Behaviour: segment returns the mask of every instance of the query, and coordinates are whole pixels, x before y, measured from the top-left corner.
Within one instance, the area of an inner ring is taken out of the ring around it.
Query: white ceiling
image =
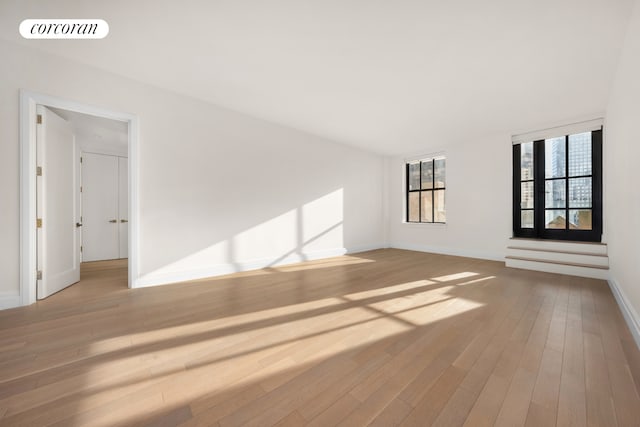
[[[150,0],[89,2],[78,0],[0,0],[0,37],[31,46],[258,117],[382,153],[407,153],[502,132],[521,132],[603,113],[634,0],[314,0],[263,1]],[[104,40],[22,40],[17,31],[22,18],[103,18],[110,24],[110,34]]]
[[[125,156],[128,151],[128,123],[120,121],[98,117],[81,113],[55,108],[50,108],[57,114],[66,120],[71,123],[77,140],[80,144],[82,151],[93,151],[104,152],[123,153]]]

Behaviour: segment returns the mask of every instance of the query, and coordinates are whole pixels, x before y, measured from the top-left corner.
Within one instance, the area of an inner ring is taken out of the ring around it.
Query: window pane
[[[521,211],[521,228],[533,228],[534,215],[534,211],[532,210],[527,210],[525,211]]]
[[[545,228],[550,229],[566,229],[566,212],[563,208],[563,210],[549,210],[545,211]]]
[[[438,190],[434,192],[434,222],[446,222],[445,199],[445,190]]]
[[[570,229],[591,230],[592,228],[592,211],[586,209],[584,210],[570,210],[569,213]]]
[[[591,132],[588,132],[569,136],[569,176],[575,176],[592,175],[591,137]]]
[[[434,159],[435,167],[435,188],[444,188],[446,183],[445,180],[445,159]]]
[[[409,190],[418,190],[420,185],[420,166],[419,162],[414,164],[409,164]]]
[[[408,222],[419,222],[420,218],[419,217],[419,192],[413,192],[409,194],[408,209]]]
[[[592,203],[592,189],[591,178],[574,178],[569,180],[569,207],[591,207]]]
[[[429,189],[433,188],[433,162],[430,160],[426,162],[422,162],[422,189]]]
[[[562,177],[566,176],[565,137],[559,137],[545,140],[545,177],[548,178]]]
[[[520,163],[521,167],[521,175],[520,179],[524,181],[525,180],[533,180],[533,142],[528,142],[520,145],[521,149]]]
[[[545,208],[562,208],[566,207],[566,179],[560,179],[558,180],[547,180],[545,183]]]
[[[422,215],[421,222],[433,222],[432,201],[433,191],[421,191],[422,205]]]
[[[534,186],[532,181],[530,182],[521,182],[521,209],[525,209],[529,208],[530,209],[534,208],[534,194],[533,190]]]

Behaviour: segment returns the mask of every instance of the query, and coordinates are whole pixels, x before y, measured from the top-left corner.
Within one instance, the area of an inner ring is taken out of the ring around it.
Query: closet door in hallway
[[[82,158],[82,210],[83,228],[82,232],[83,250],[83,262],[123,258],[127,257],[127,233],[121,230],[127,230],[127,208],[126,204],[128,197],[126,193],[127,171],[127,159],[111,155],[88,153],[84,152]]]

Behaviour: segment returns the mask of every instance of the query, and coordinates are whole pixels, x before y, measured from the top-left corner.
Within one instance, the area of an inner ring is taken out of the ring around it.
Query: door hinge
[[[42,115],[38,114],[37,117],[37,124],[42,124]]]
[[[36,279],[38,280],[42,280],[42,271],[40,270],[37,271]]]
[[[80,191],[82,194],[83,190],[83,188],[81,185],[80,187]]]
[[[37,218],[36,223],[37,228],[42,228],[42,220],[41,218]]]
[[[37,166],[36,173],[37,176],[42,176],[42,168],[41,166]]]
[[[80,249],[81,252],[83,252],[83,246],[81,246]]]
[[[80,157],[80,163],[83,163],[83,157]]]

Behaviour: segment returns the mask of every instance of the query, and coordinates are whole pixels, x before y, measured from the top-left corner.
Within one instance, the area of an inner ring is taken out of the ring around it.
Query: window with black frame
[[[519,237],[600,242],[602,231],[602,128],[592,131],[584,132],[520,143],[513,146],[513,214],[514,236]]]
[[[406,222],[413,223],[446,223],[445,199],[446,181],[445,177],[446,173],[446,161],[444,157],[437,157],[407,162],[406,167]]]

